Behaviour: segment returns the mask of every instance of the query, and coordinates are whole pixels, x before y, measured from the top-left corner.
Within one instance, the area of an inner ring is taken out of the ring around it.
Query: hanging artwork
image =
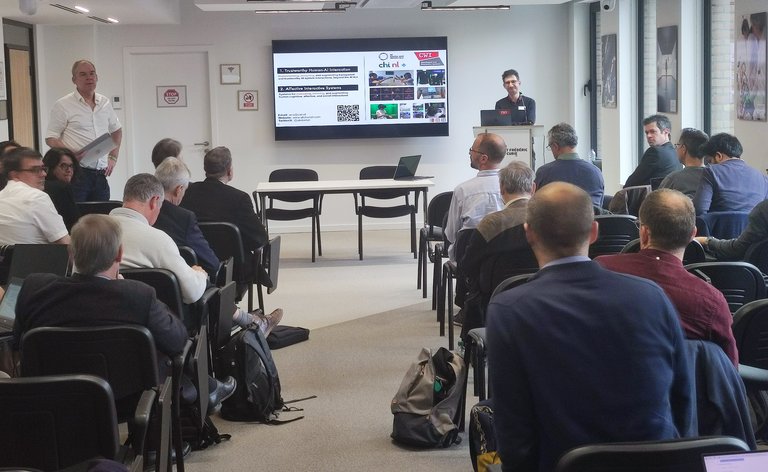
[[[768,15],[765,11],[742,16],[735,28],[737,32],[735,66],[737,98],[737,117],[742,120],[755,121],[766,121],[766,63],[768,59],[766,55],[766,19]]]
[[[617,108],[617,34],[602,35],[602,39],[602,104],[603,108]]]
[[[657,112],[668,113],[678,113],[678,26],[674,25],[658,28],[657,33]]]

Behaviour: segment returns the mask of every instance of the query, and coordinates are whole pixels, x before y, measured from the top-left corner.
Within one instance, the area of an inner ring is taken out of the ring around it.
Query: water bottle
[[[594,149],[591,149],[590,154],[590,159],[593,163],[597,158],[596,153]]]

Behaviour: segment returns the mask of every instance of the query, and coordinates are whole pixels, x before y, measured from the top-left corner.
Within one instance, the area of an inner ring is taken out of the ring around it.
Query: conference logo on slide
[[[437,51],[416,51],[414,53],[418,61],[420,66],[440,66],[444,65],[443,61],[440,58],[440,53]]]

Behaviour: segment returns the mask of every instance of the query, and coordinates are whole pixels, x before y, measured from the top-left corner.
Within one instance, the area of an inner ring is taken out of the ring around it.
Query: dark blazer
[[[220,262],[199,228],[195,214],[191,211],[177,206],[165,200],[162,206],[158,217],[154,227],[163,231],[169,235],[178,246],[188,246],[196,253],[199,264],[208,272],[214,274],[217,270]]]
[[[683,165],[679,162],[677,154],[672,143],[668,142],[660,146],[651,146],[646,150],[641,159],[638,166],[628,178],[624,186],[628,187],[642,185],[649,185],[652,178],[663,178],[674,171],[682,169]]]
[[[215,178],[207,178],[203,181],[190,184],[180,206],[194,212],[200,221],[223,221],[232,223],[239,227],[245,251],[253,251],[267,244],[268,240],[267,231],[255,213],[251,198],[247,193],[226,184]]]
[[[132,280],[110,280],[100,277],[77,274],[69,278],[48,274],[31,274],[25,280],[17,299],[15,324],[13,329],[14,343],[17,350],[25,332],[36,327],[87,327],[132,324],[144,326],[151,332],[158,352],[170,357],[181,352],[187,339],[187,331],[180,319],[173,315],[169,308],[157,299],[154,289],[146,284]],[[165,366],[166,359],[159,355],[160,373],[167,373]]]
[[[46,180],[44,190],[49,196],[56,210],[62,217],[67,230],[70,231],[81,215],[76,205],[73,193],[70,185],[64,182],[57,180]]]

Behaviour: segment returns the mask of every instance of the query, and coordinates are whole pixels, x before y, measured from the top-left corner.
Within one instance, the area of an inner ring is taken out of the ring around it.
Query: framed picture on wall
[[[678,25],[657,28],[657,111],[664,113],[678,113]]]
[[[761,12],[742,16],[737,19],[736,32],[737,36],[736,43],[735,66],[737,119],[752,121],[766,121],[766,97],[768,92],[766,88],[766,35],[767,31],[766,22],[768,13]]]
[[[245,111],[254,111],[258,110],[258,91],[254,90],[238,90],[238,110]]]
[[[241,79],[240,64],[220,64],[220,84],[241,84]]]
[[[605,108],[617,108],[617,34],[609,34],[601,36],[602,70],[601,76],[602,78],[602,106]]]

